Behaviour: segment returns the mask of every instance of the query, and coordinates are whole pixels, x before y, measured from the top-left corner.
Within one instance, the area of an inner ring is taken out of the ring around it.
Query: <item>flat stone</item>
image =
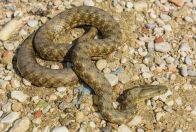
[[[116,85],[118,82],[118,77],[116,75],[108,73],[106,73],[105,76],[107,80],[108,80],[111,85],[112,86]]]
[[[55,127],[54,130],[53,128],[51,132],[69,132],[69,131],[66,127],[62,126],[58,127]]]
[[[128,126],[132,127],[130,126],[135,126],[141,123],[142,121],[142,117],[137,115],[128,123]]]
[[[119,73],[118,76],[120,82],[124,84],[130,81],[131,80],[129,74],[125,72],[121,72],[123,73]]]
[[[17,100],[21,102],[25,102],[28,97],[29,96],[25,94],[21,91],[13,91],[12,90],[11,95],[12,98]]]
[[[147,9],[148,5],[145,1],[141,0],[142,1],[138,1],[134,3],[134,9],[137,11],[143,11]]]
[[[97,69],[98,68],[101,72],[107,65],[107,61],[103,59],[99,60],[96,62]]]
[[[130,128],[127,126],[123,124],[119,126],[117,130],[119,132],[132,132]]]
[[[184,0],[167,0],[172,3],[173,3],[177,6],[182,7],[184,4]]]
[[[8,123],[8,124],[12,123],[19,118],[20,114],[21,113],[16,112],[12,112],[10,113],[6,116],[0,121],[2,123]]]
[[[36,27],[38,25],[38,21],[33,19],[29,19],[31,20],[28,20],[27,25],[28,23],[28,26],[32,27]]]
[[[156,51],[165,53],[170,51],[171,49],[171,45],[167,42],[162,42],[160,43],[155,43],[155,49]]]
[[[87,6],[94,6],[96,4],[91,0],[84,0],[84,5]]]
[[[17,120],[14,124],[14,126],[8,131],[11,132],[25,132],[29,129],[30,125],[30,119],[28,117],[24,117],[21,119]]]

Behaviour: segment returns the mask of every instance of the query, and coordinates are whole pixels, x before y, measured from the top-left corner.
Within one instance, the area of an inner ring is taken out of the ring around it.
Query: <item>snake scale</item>
[[[76,8],[67,9],[63,12],[59,14],[45,23],[38,31],[30,35],[21,45],[18,52],[17,61],[17,66],[21,76],[31,81],[35,86],[55,87],[75,84],[78,82],[79,78],[87,84],[94,89],[96,95],[94,99],[94,104],[96,104],[104,118],[109,121],[115,123],[120,124],[128,122],[135,115],[137,111],[136,107],[137,101],[155,96],[156,95],[164,93],[167,89],[165,86],[151,86],[143,85],[126,90],[120,97],[121,101],[119,109],[115,109],[112,104],[114,100],[112,97],[112,87],[104,76],[95,66],[91,61],[91,57],[100,55],[105,56],[118,48],[121,45],[122,35],[119,25],[114,18],[103,10],[95,7],[87,6],[74,7]],[[65,35],[61,32],[66,31],[79,26],[83,26],[85,25],[89,25],[94,27],[100,31],[103,37],[100,39],[92,39],[93,35],[89,36],[90,39],[85,35],[81,37],[82,41],[75,45],[71,53],[72,68],[54,69],[47,68],[38,64],[36,60],[36,55],[46,60],[59,61],[63,61],[67,53],[70,48],[66,43],[60,43],[56,44],[53,40],[56,36],[61,35]]]

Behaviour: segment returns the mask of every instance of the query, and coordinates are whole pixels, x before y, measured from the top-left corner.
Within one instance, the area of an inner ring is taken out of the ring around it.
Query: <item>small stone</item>
[[[20,20],[14,19],[12,20],[5,25],[0,31],[0,40],[4,41],[9,39],[11,35],[15,32],[17,28],[21,25],[22,21]]]
[[[96,64],[97,68],[101,71],[105,68],[106,68],[107,64],[107,61],[103,59],[99,60],[98,60]]]
[[[130,81],[130,77],[128,73],[124,72],[120,73],[119,72],[118,77],[120,82],[124,84]]]
[[[186,65],[183,65],[181,69],[181,75],[185,77],[188,76],[188,69]]]
[[[6,104],[2,106],[3,113],[4,112],[8,112],[6,113],[11,112],[11,107],[12,103],[11,102],[7,102]]]
[[[112,86],[116,85],[118,82],[118,77],[116,75],[112,74],[110,74],[106,73],[105,76],[107,80],[108,80],[111,85]]]
[[[11,84],[13,88],[17,88],[20,87],[20,82],[16,79],[12,79],[11,82]]]
[[[55,0],[54,3],[55,6],[58,6],[62,4],[62,1],[60,0]]]
[[[141,0],[142,1],[138,1],[134,3],[134,9],[137,11],[143,11],[147,9],[148,5],[145,1]]]
[[[12,90],[11,95],[12,98],[17,100],[21,102],[25,102],[28,97],[29,96],[25,94],[21,91],[13,91]]]
[[[164,42],[164,40],[162,36],[157,37],[155,39],[155,43],[160,43]]]
[[[171,20],[171,17],[170,16],[165,14],[161,14],[160,16],[162,20],[167,21]]]
[[[155,48],[155,45],[153,41],[152,41],[148,43],[147,48],[149,52],[153,52]]]
[[[152,74],[147,72],[143,72],[145,73],[142,73],[143,78],[151,78],[152,76]]]
[[[191,76],[196,77],[196,69],[194,70],[188,70],[188,75]]]
[[[69,132],[69,131],[66,127],[62,126],[58,127],[55,127],[54,130],[53,128],[51,132]]]
[[[121,60],[120,60],[122,64],[126,63],[127,62],[127,58],[126,57],[122,57]]]
[[[157,113],[156,114],[156,120],[159,121],[164,115],[165,117],[165,112],[159,112]]]
[[[163,28],[164,30],[169,32],[172,31],[172,28],[170,24],[167,24],[163,26]]]
[[[188,65],[192,65],[192,62],[190,57],[188,56],[186,56],[185,59],[185,63]]]
[[[23,83],[27,86],[31,86],[31,82],[30,82],[27,80],[23,78]]]
[[[137,115],[128,123],[128,125],[129,127],[138,125],[139,124],[142,122],[142,117]]]
[[[129,9],[133,8],[133,3],[129,1],[126,3],[126,7]]]
[[[146,56],[148,53],[146,50],[141,47],[138,49],[138,51],[139,55],[144,56]]]
[[[59,66],[57,65],[51,65],[51,69],[59,69]]]
[[[57,90],[59,93],[64,93],[66,91],[66,87],[58,87]]]
[[[138,127],[137,132],[145,132],[144,129],[140,128],[139,129]]]
[[[28,20],[27,25],[28,23],[28,26],[32,27],[36,27],[38,25],[38,21],[33,19],[29,19],[31,20]]]
[[[13,52],[11,51],[5,51],[4,53],[3,51],[2,60],[5,64],[11,64],[12,62],[13,56]]]
[[[184,4],[184,0],[167,0],[172,3],[173,3],[177,6],[182,7]]]
[[[179,50],[182,52],[187,52],[191,51],[190,46],[186,43],[182,43],[180,46]]]
[[[4,112],[0,110],[0,119],[1,117],[2,116]]]
[[[16,112],[18,112],[22,110],[23,108],[22,103],[16,102],[15,101],[12,105],[12,110]]]
[[[102,0],[96,0],[96,2],[100,3],[104,1]]]
[[[183,132],[183,130],[182,129],[178,129],[174,132]]]
[[[193,19],[191,17],[187,16],[185,16],[184,20],[185,18],[185,21],[189,22],[193,22]]]
[[[127,126],[123,124],[119,126],[117,130],[119,132],[132,132],[130,128]]]
[[[173,100],[169,100],[164,102],[169,106],[173,106],[174,102]]]
[[[91,121],[90,123],[90,127],[93,128],[97,127],[96,126],[95,122]]]
[[[123,12],[123,7],[119,4],[118,4],[115,6],[116,10],[115,11],[119,13]]]
[[[191,115],[192,113],[195,117],[196,115],[196,108],[195,106],[194,110],[191,111]]]
[[[170,51],[171,49],[171,45],[167,42],[160,42],[162,43],[157,43],[159,44],[155,43],[155,49],[156,51],[165,53]]]
[[[13,43],[4,43],[4,46],[6,50],[13,50],[14,48],[14,47]]]
[[[74,6],[79,7],[77,6],[82,6],[84,1],[85,0],[72,0],[71,5]]]
[[[96,4],[91,0],[84,0],[84,5],[87,6],[94,6]]]
[[[2,119],[1,120],[0,122],[2,123],[6,123],[11,124],[12,123],[19,118],[20,114],[21,113],[16,112],[12,112],[10,113]]]
[[[85,120],[86,119],[84,113],[82,112],[77,112],[76,115],[76,120],[77,122],[81,122]]]
[[[34,117],[37,118],[41,117],[43,113],[41,112],[43,111],[37,111],[34,113]]]
[[[182,105],[182,99],[179,97],[175,100],[177,105]]]
[[[29,129],[30,125],[30,119],[28,117],[24,117],[21,119],[17,120],[14,124],[14,126],[8,131],[11,132],[25,132]]]

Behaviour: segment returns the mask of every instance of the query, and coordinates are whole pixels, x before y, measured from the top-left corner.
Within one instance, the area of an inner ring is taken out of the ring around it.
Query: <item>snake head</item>
[[[142,86],[137,86],[133,88],[125,90],[123,93],[118,99],[119,102],[124,102],[124,104],[129,104],[131,102],[135,102],[135,103],[139,101],[142,101],[146,99],[152,98],[152,97],[160,95],[165,93],[168,89],[166,86],[160,85],[140,85]]]

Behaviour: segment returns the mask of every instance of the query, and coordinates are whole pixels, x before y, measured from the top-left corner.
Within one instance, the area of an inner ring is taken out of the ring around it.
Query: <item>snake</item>
[[[120,124],[126,123],[132,119],[137,113],[137,103],[142,100],[153,97],[166,92],[167,91],[167,87],[163,85],[141,85],[132,87],[121,94],[118,98],[114,99],[112,96],[113,92],[111,85],[102,72],[97,69],[91,58],[94,56],[106,56],[116,50],[122,43],[122,34],[119,23],[108,13],[102,9],[90,6],[78,6],[80,7],[69,8],[50,19],[35,32],[33,33],[23,41],[19,48],[17,56],[17,67],[22,77],[30,81],[34,86],[53,87],[66,86],[76,84],[80,79],[94,90],[95,94],[93,100],[94,105],[97,105],[98,109],[105,120],[113,123]],[[87,33],[87,35],[83,35],[78,43],[73,46],[70,55],[72,67],[65,67],[61,69],[51,69],[40,65],[36,60],[37,57],[47,60],[64,62],[65,57],[71,48],[69,44],[65,42],[57,43],[54,42],[55,37],[60,36],[65,36],[65,32],[79,26],[91,26],[96,28],[101,34],[101,38],[94,39],[94,34]],[[119,100],[119,108],[113,108],[113,102]]]

